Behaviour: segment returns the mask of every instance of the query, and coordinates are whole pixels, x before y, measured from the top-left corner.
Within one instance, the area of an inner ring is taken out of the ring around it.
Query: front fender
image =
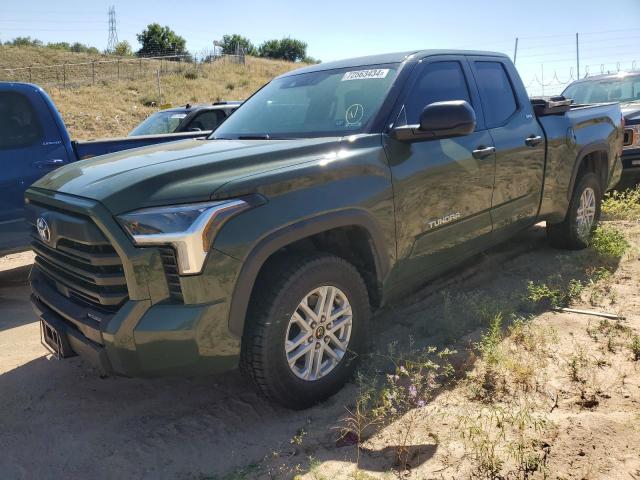
[[[282,248],[295,242],[322,232],[341,227],[352,226],[362,227],[368,232],[373,255],[376,264],[377,284],[381,285],[389,270],[389,258],[385,251],[385,240],[382,230],[372,215],[361,209],[345,209],[308,218],[286,226],[270,234],[258,242],[246,258],[240,271],[232,297],[229,314],[229,329],[234,335],[242,336],[246,315],[254,284],[261,269],[270,256]]]

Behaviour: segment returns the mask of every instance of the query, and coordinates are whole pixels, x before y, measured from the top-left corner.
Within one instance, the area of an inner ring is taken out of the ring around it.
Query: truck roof
[[[593,75],[575,80],[572,84],[583,83],[591,81],[605,80],[609,79],[613,80],[614,79],[618,79],[631,76],[640,76],[640,72],[622,72]]]
[[[419,50],[381,54],[375,55],[358,57],[312,65],[284,73],[277,78],[279,78],[311,72],[342,68],[357,67],[371,65],[403,62],[408,58],[414,56],[417,58],[433,55],[462,55],[485,56],[492,56],[509,57],[502,53],[470,50],[430,49]]]

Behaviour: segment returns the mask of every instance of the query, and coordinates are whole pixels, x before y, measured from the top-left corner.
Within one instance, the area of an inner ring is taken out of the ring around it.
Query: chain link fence
[[[94,84],[106,81],[149,78],[170,74],[186,74],[191,71],[195,74],[205,65],[219,63],[245,64],[245,55],[241,53],[237,55],[230,55],[209,53],[205,54],[195,55],[189,54],[140,57],[123,57],[102,59],[80,62],[72,62],[49,65],[36,65],[14,68],[0,68],[0,81],[21,82],[35,83],[42,86],[63,88]]]

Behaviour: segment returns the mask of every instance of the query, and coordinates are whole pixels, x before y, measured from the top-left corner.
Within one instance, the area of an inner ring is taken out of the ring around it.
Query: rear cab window
[[[36,113],[29,100],[22,94],[15,92],[0,92],[0,149],[11,149],[28,147],[40,142],[43,136],[43,130]]]
[[[487,128],[495,128],[504,125],[518,111],[519,107],[513,87],[503,63],[498,61],[474,61],[476,83],[479,91],[484,112],[485,118]]]

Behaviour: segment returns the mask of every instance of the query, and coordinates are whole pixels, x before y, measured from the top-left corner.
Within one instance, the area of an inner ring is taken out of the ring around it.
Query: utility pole
[[[109,21],[109,32],[108,37],[107,52],[112,53],[115,51],[116,46],[118,43],[116,20],[115,6],[111,6],[108,11]]]
[[[579,35],[580,34],[576,33],[576,60],[577,76],[578,80],[580,77],[580,70],[579,51]]]
[[[516,37],[515,42],[515,46],[514,51],[513,60],[514,66],[516,63],[518,47],[518,37]]]

